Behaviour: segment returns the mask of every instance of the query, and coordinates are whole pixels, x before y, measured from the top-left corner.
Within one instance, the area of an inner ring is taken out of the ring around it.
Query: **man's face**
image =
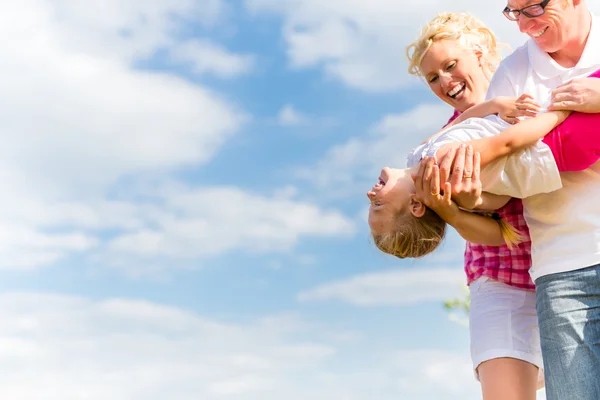
[[[572,0],[551,0],[545,8],[545,12],[541,16],[533,18],[529,18],[521,14],[517,23],[521,32],[526,34],[535,40],[540,49],[548,53],[554,53],[565,49],[568,45],[569,31],[575,27],[577,21],[575,14]],[[535,4],[539,4],[541,0],[508,0],[507,7],[511,9],[520,9]]]

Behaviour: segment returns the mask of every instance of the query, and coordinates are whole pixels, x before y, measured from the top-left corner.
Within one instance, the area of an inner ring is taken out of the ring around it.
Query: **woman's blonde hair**
[[[422,76],[421,65],[423,58],[433,43],[443,40],[451,40],[458,41],[466,48],[481,52],[482,57],[485,62],[485,66],[491,78],[501,60],[501,56],[496,38],[492,31],[488,28],[477,18],[467,13],[455,13],[445,12],[437,15],[422,29],[418,38],[406,48],[406,52],[409,62],[408,72],[413,75]]]
[[[393,218],[393,230],[386,232],[371,232],[376,247],[385,253],[401,258],[420,258],[434,251],[442,243],[445,233],[447,223],[431,209],[427,208],[423,216],[418,218],[405,209],[398,211]],[[508,248],[512,249],[523,241],[523,237],[517,229],[503,219],[496,213],[488,213],[484,216],[494,219],[499,224],[502,235]]]

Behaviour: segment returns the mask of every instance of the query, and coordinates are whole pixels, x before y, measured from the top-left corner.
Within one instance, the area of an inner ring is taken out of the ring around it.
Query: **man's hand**
[[[586,113],[600,113],[600,78],[584,78],[572,80],[559,86],[552,92],[551,103],[548,109],[552,111],[560,110],[575,111]]]

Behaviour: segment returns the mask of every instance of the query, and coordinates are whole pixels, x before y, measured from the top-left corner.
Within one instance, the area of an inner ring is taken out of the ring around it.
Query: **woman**
[[[529,277],[528,270],[531,264],[530,253],[530,241],[526,240],[511,249],[507,246],[484,246],[467,242],[465,252],[465,270],[471,298],[470,318],[471,354],[476,378],[481,382],[484,400],[535,399],[538,382],[543,382],[542,362],[535,304],[535,286]],[[494,34],[473,16],[460,13],[443,13],[436,16],[422,31],[418,39],[407,48],[410,73],[424,78],[434,94],[453,108],[454,112],[448,123],[453,123],[463,112],[484,101],[490,80],[500,59],[499,49]],[[496,112],[506,121],[514,123],[518,117],[535,115],[540,108],[527,98],[499,102]],[[522,202],[514,199],[497,211],[501,217],[526,236],[528,230],[522,214]],[[465,192],[470,192],[469,177],[465,177]]]

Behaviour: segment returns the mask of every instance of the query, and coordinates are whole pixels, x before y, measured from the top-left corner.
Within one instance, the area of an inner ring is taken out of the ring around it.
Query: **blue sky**
[[[514,26],[500,15],[503,2],[494,7],[472,0],[449,3],[435,0],[406,5],[384,1],[290,0],[206,0],[104,1],[95,5],[74,0],[28,0],[2,5],[0,31],[3,37],[0,82],[4,94],[0,114],[0,182],[4,195],[0,201],[0,297],[1,398],[23,399],[232,399],[255,400],[478,399],[469,359],[467,327],[449,320],[441,302],[461,294],[463,242],[452,232],[438,253],[418,261],[401,261],[379,253],[370,242],[366,222],[366,192],[384,165],[404,166],[407,151],[446,122],[452,111],[432,96],[421,82],[407,75],[404,49],[434,12],[468,10],[484,19],[503,41],[515,46],[524,41]]]

